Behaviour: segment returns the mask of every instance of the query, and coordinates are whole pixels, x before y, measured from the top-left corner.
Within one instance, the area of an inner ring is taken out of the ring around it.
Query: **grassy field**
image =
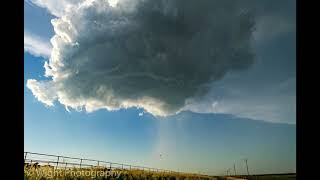
[[[53,167],[44,166],[40,166],[36,168],[31,168],[25,167],[24,172],[24,180],[43,180],[47,179],[64,180],[64,179],[69,180],[73,179],[84,180],[90,180],[94,179],[99,180],[111,180],[115,179],[120,180],[140,180],[138,179],[147,180],[214,180],[217,178],[213,177],[191,174],[184,174],[171,172],[166,173],[162,172],[151,172],[139,170],[124,170],[118,169],[108,170],[105,168],[84,168],[60,169],[56,169]]]
[[[268,174],[266,175],[257,175],[249,176],[245,176],[237,177],[240,179],[257,180],[296,180],[296,174]],[[237,178],[232,177],[218,177],[218,180],[233,180]]]
[[[71,180],[75,179],[80,180],[90,180],[94,179],[99,180],[154,180],[235,180],[238,178],[230,177],[222,177],[206,176],[202,175],[181,173],[169,172],[152,172],[134,169],[130,170],[114,169],[111,170],[103,167],[80,168],[56,169],[52,166],[40,166],[36,167],[24,167],[24,180],[43,180],[47,179],[62,180]],[[257,180],[296,180],[296,174],[269,174],[267,175],[260,175],[245,177],[239,177],[239,179]]]
[[[296,180],[296,175],[294,174],[288,174],[278,175],[274,174],[276,175],[260,175],[253,177],[248,178],[251,180],[251,179],[253,180],[257,179],[255,180]]]

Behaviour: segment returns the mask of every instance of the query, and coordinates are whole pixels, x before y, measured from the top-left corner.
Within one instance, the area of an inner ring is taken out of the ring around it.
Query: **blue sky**
[[[295,80],[295,4],[291,1],[284,1],[280,3],[276,1],[264,1],[258,6],[257,30],[253,47],[257,61],[245,71],[229,71],[220,81],[213,82],[207,94],[197,99],[187,108],[188,112],[184,112],[160,118],[153,115],[155,111],[132,107],[111,111],[102,108],[92,112],[83,111],[79,112],[69,107],[67,112],[64,102],[54,102],[54,106],[45,105],[27,86],[27,81],[32,78],[40,82],[51,82],[51,77],[45,77],[44,63],[49,59],[52,46],[50,42],[51,37],[55,35],[50,19],[57,18],[63,13],[60,8],[73,1],[49,1],[45,5],[36,0],[25,0],[25,34],[24,77],[25,85],[24,92],[24,127],[25,151],[81,157],[177,170],[218,174],[223,173],[235,163],[239,172],[245,173],[242,158],[249,158],[250,172],[258,173],[295,172],[296,153]],[[49,87],[39,90],[44,91],[51,91]],[[158,154],[163,154],[164,158],[160,159]]]

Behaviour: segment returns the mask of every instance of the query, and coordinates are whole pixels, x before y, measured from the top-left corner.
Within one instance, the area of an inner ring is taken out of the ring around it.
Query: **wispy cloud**
[[[47,9],[47,11],[51,14],[55,16],[60,17],[65,13],[66,9],[70,8],[71,7],[76,6],[85,1],[86,0],[25,0],[27,3],[35,5],[39,7]],[[108,0],[108,3],[111,5],[109,6],[114,6],[117,4],[118,0]]]
[[[50,56],[52,47],[49,41],[47,41],[41,38],[40,37],[27,32],[24,32],[24,51],[25,51],[33,55],[38,56],[44,57],[46,58]]]

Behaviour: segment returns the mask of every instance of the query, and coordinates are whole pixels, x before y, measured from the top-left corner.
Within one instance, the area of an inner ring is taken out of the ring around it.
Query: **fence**
[[[96,160],[91,159],[79,158],[64,156],[46,154],[30,152],[24,152],[24,163],[30,163],[28,164],[37,163],[40,165],[47,165],[53,167],[57,169],[81,168],[93,168],[95,167],[112,169],[131,170],[142,170],[144,171],[163,172],[171,173],[175,171],[173,171],[162,169],[154,168],[139,166],[125,164],[119,163]],[[177,173],[179,172],[174,172]]]

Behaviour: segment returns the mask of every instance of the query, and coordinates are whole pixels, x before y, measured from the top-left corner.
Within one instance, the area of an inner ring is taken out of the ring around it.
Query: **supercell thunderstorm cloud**
[[[206,94],[208,85],[222,78],[229,72],[248,68],[255,61],[251,43],[255,22],[254,12],[243,1],[219,0],[188,1],[182,0],[120,0],[115,8],[110,6],[106,0],[93,0],[82,2],[68,8],[62,16],[52,20],[55,34],[51,40],[53,47],[49,61],[45,63],[45,75],[51,79],[40,81],[28,79],[27,86],[37,99],[50,107],[57,101],[69,108],[91,112],[99,109],[116,110],[123,108],[139,107],[156,116],[167,116],[178,112],[185,107],[187,99],[200,97]]]

